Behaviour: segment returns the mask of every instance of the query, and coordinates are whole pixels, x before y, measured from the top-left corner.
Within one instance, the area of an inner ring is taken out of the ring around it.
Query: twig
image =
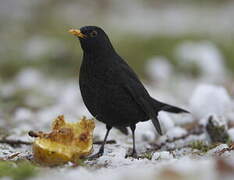
[[[18,147],[22,145],[30,145],[33,143],[31,142],[24,141],[18,140],[14,140],[4,139],[0,139],[0,143],[5,144],[7,144],[13,147]],[[110,140],[106,141],[106,144],[116,144],[116,141],[114,140]],[[95,144],[99,145],[103,143],[103,141],[96,141],[92,143]]]
[[[233,151],[234,149],[234,144],[232,144],[227,148],[225,148],[218,152],[217,153],[220,157],[223,153]]]
[[[21,153],[18,152],[16,153],[15,153],[7,157],[8,160],[10,160],[16,157]]]
[[[31,142],[24,141],[18,140],[14,140],[4,139],[0,139],[0,143],[7,144],[13,147],[18,147],[22,145],[30,145],[33,143]]]
[[[154,146],[154,150],[158,150],[162,148],[162,147],[167,145],[167,143],[172,143],[179,140],[185,139],[191,135],[201,135],[204,131],[203,126],[198,126],[198,127],[190,131],[186,134],[179,137],[176,137],[172,139],[170,139],[164,140],[166,141],[160,144],[157,144],[151,143],[152,146]],[[183,147],[190,147],[187,145],[185,146]],[[174,149],[176,148],[172,148],[172,150]],[[176,149],[178,149],[177,147]]]
[[[106,144],[116,144],[116,141],[114,140],[110,140],[106,141]],[[103,142],[104,141],[96,141],[92,143],[95,144],[101,145]]]

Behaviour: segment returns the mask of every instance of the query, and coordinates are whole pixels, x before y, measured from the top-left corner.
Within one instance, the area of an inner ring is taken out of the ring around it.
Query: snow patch
[[[218,49],[212,42],[206,41],[194,42],[190,41],[186,41],[177,47],[175,51],[175,54],[180,61],[179,61],[182,65],[187,66],[197,66],[201,72],[202,76],[208,80],[211,80],[212,82],[216,82],[220,80],[223,80],[226,72],[226,70],[223,63],[224,61],[222,56]]]
[[[163,82],[167,81],[172,77],[173,69],[171,63],[164,57],[153,57],[153,58],[148,61],[147,60],[146,69],[148,74],[153,80],[158,81],[163,83]]]
[[[25,108],[18,108],[15,113],[14,119],[17,121],[26,121],[32,119],[33,115],[33,114],[29,109]]]
[[[190,108],[194,115],[199,118],[202,118],[211,114],[217,114],[215,115],[225,116],[226,113],[230,110],[231,106],[231,99],[229,95],[226,90],[223,87],[219,86],[204,84],[202,84],[197,87],[193,93],[191,98],[190,101]]]
[[[228,130],[229,138],[230,136],[231,141],[234,142],[234,128],[232,128]]]
[[[180,127],[174,127],[173,129],[169,130],[166,134],[166,135],[168,138],[169,139],[173,139],[179,137],[180,137],[186,134],[188,132],[186,130]]]
[[[171,129],[174,128],[175,124],[174,126],[174,123],[169,114],[163,111],[160,111],[158,115],[158,118],[162,127],[162,131],[165,132],[166,132]]]
[[[208,155],[213,155],[221,151],[226,148],[228,148],[228,145],[226,144],[220,144],[220,145],[212,149],[207,152]]]
[[[173,155],[168,151],[163,151],[159,152],[155,152],[152,157],[153,162],[154,161],[159,160],[168,160],[173,159]]]

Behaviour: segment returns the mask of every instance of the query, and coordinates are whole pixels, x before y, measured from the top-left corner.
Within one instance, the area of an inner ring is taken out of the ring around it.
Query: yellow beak
[[[81,38],[85,38],[87,36],[82,33],[81,32],[79,29],[70,29],[68,32],[76,36]]]

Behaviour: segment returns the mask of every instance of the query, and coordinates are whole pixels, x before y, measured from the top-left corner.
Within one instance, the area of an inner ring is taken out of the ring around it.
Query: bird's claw
[[[103,152],[99,152],[95,154],[87,157],[88,160],[94,160],[102,156],[103,154]]]
[[[138,156],[136,151],[134,151],[130,154],[126,155],[126,158],[131,157],[135,159],[139,159],[139,156]]]
[[[134,152],[129,156],[135,159],[138,159],[139,158],[136,152]]]

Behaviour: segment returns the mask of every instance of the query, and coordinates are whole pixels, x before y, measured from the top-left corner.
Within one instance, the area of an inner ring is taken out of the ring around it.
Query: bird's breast
[[[94,66],[87,63],[83,63],[80,70],[80,75],[79,79],[81,94],[84,102],[91,114],[99,120],[105,123],[112,125],[128,125],[135,121],[139,121],[146,118],[145,115],[142,111],[139,106],[129,94],[121,83],[119,79],[120,79],[120,75],[118,73],[118,69],[113,66],[98,65]]]
[[[84,102],[87,107],[91,113],[95,116],[98,112],[98,110],[102,103],[103,103],[109,99],[113,91],[118,88],[118,83],[113,79],[116,75],[117,76],[113,69],[100,63],[99,64],[95,64],[92,62],[83,61],[80,70],[79,81],[81,93]]]

